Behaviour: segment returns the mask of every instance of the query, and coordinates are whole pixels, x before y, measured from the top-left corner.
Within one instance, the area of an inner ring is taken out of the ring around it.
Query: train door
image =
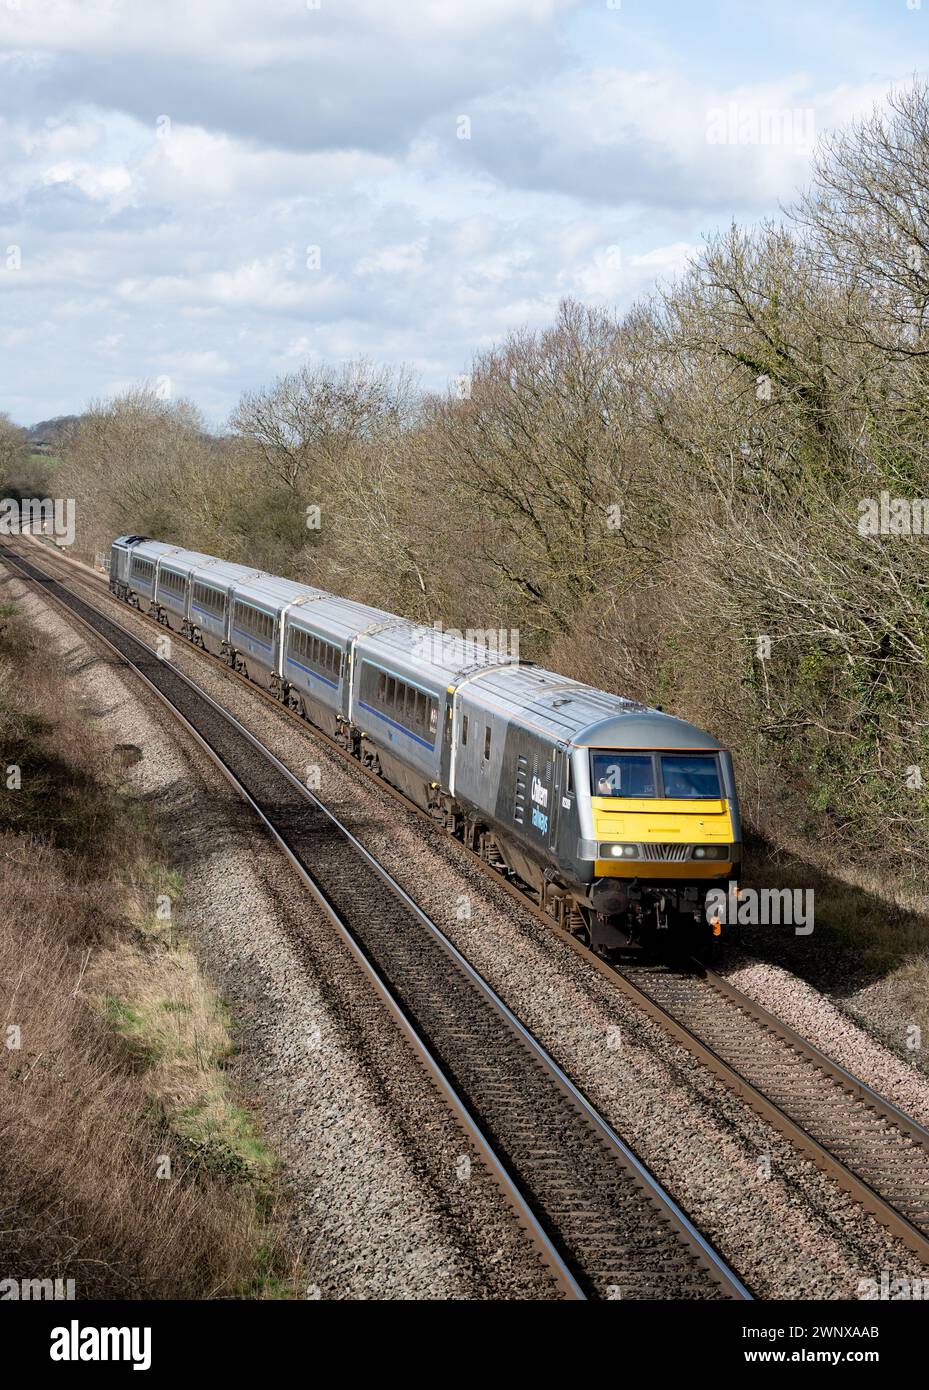
[[[551,750],[550,769],[551,801],[548,830],[548,847],[553,853],[557,852],[558,831],[563,805],[565,770],[566,759],[561,749],[554,746]]]
[[[448,789],[451,785],[453,739],[455,735],[455,686],[449,686],[446,692],[441,719],[442,734],[440,748],[440,765],[439,780],[442,787]]]
[[[574,783],[571,750],[569,746],[556,749],[557,785],[556,797],[557,803],[557,827],[572,828],[576,823],[576,790]],[[552,848],[556,848],[553,837]]]

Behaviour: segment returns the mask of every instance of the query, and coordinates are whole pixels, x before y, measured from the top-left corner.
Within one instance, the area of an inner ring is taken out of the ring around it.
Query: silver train
[[[446,633],[293,581],[140,536],[122,536],[112,543],[110,585],[113,593],[262,686],[407,795],[442,826],[528,890],[556,921],[600,948],[655,940],[670,932],[719,938],[725,926],[705,913],[706,893],[733,881],[741,862],[741,828],[731,756],[712,736],[659,710],[593,688]]]

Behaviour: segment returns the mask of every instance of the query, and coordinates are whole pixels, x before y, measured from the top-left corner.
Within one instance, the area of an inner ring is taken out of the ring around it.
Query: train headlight
[[[611,843],[601,843],[599,847],[599,858],[639,858],[639,846],[635,844]]]
[[[697,859],[720,860],[724,860],[729,858],[729,845],[698,845],[693,847],[693,857]]]

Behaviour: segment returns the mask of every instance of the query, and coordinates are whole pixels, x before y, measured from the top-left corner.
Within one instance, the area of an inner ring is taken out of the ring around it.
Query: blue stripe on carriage
[[[339,684],[321,675],[313,669],[306,666],[289,655],[286,659],[287,663],[296,666],[310,675],[337,690],[339,689]]]
[[[245,630],[234,625],[232,631],[238,633],[244,637],[269,651],[273,651],[272,645],[262,641]]]
[[[367,711],[376,717],[391,725],[406,736],[431,751],[434,751],[434,741],[431,743],[412,733],[403,726],[370,706],[359,700],[359,707]]]

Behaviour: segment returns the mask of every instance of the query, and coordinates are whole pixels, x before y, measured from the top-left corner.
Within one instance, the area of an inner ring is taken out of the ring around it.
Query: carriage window
[[[218,591],[199,583],[195,583],[193,591],[194,602],[218,615],[223,613],[225,604],[224,596]]]
[[[320,673],[331,673],[337,677],[341,669],[341,650],[312,633],[298,628],[290,628],[289,652],[292,657]],[[375,678],[371,668],[364,666],[363,671],[363,688],[366,698],[375,698],[381,702],[387,677],[382,673],[377,674],[375,695]],[[276,619],[269,617],[270,633],[273,640]]]
[[[365,662],[362,666],[361,681],[362,699],[369,702],[392,718],[409,732],[421,737],[428,732],[434,736],[438,727],[438,702],[433,696],[404,680]],[[321,642],[320,655],[337,678],[343,670],[343,653],[339,647]]]
[[[491,751],[491,746],[492,732],[490,726],[485,726],[484,754],[483,755],[485,760],[489,760]]]
[[[468,716],[464,714],[462,721],[462,733],[461,742],[462,746],[467,746],[468,728]]]

